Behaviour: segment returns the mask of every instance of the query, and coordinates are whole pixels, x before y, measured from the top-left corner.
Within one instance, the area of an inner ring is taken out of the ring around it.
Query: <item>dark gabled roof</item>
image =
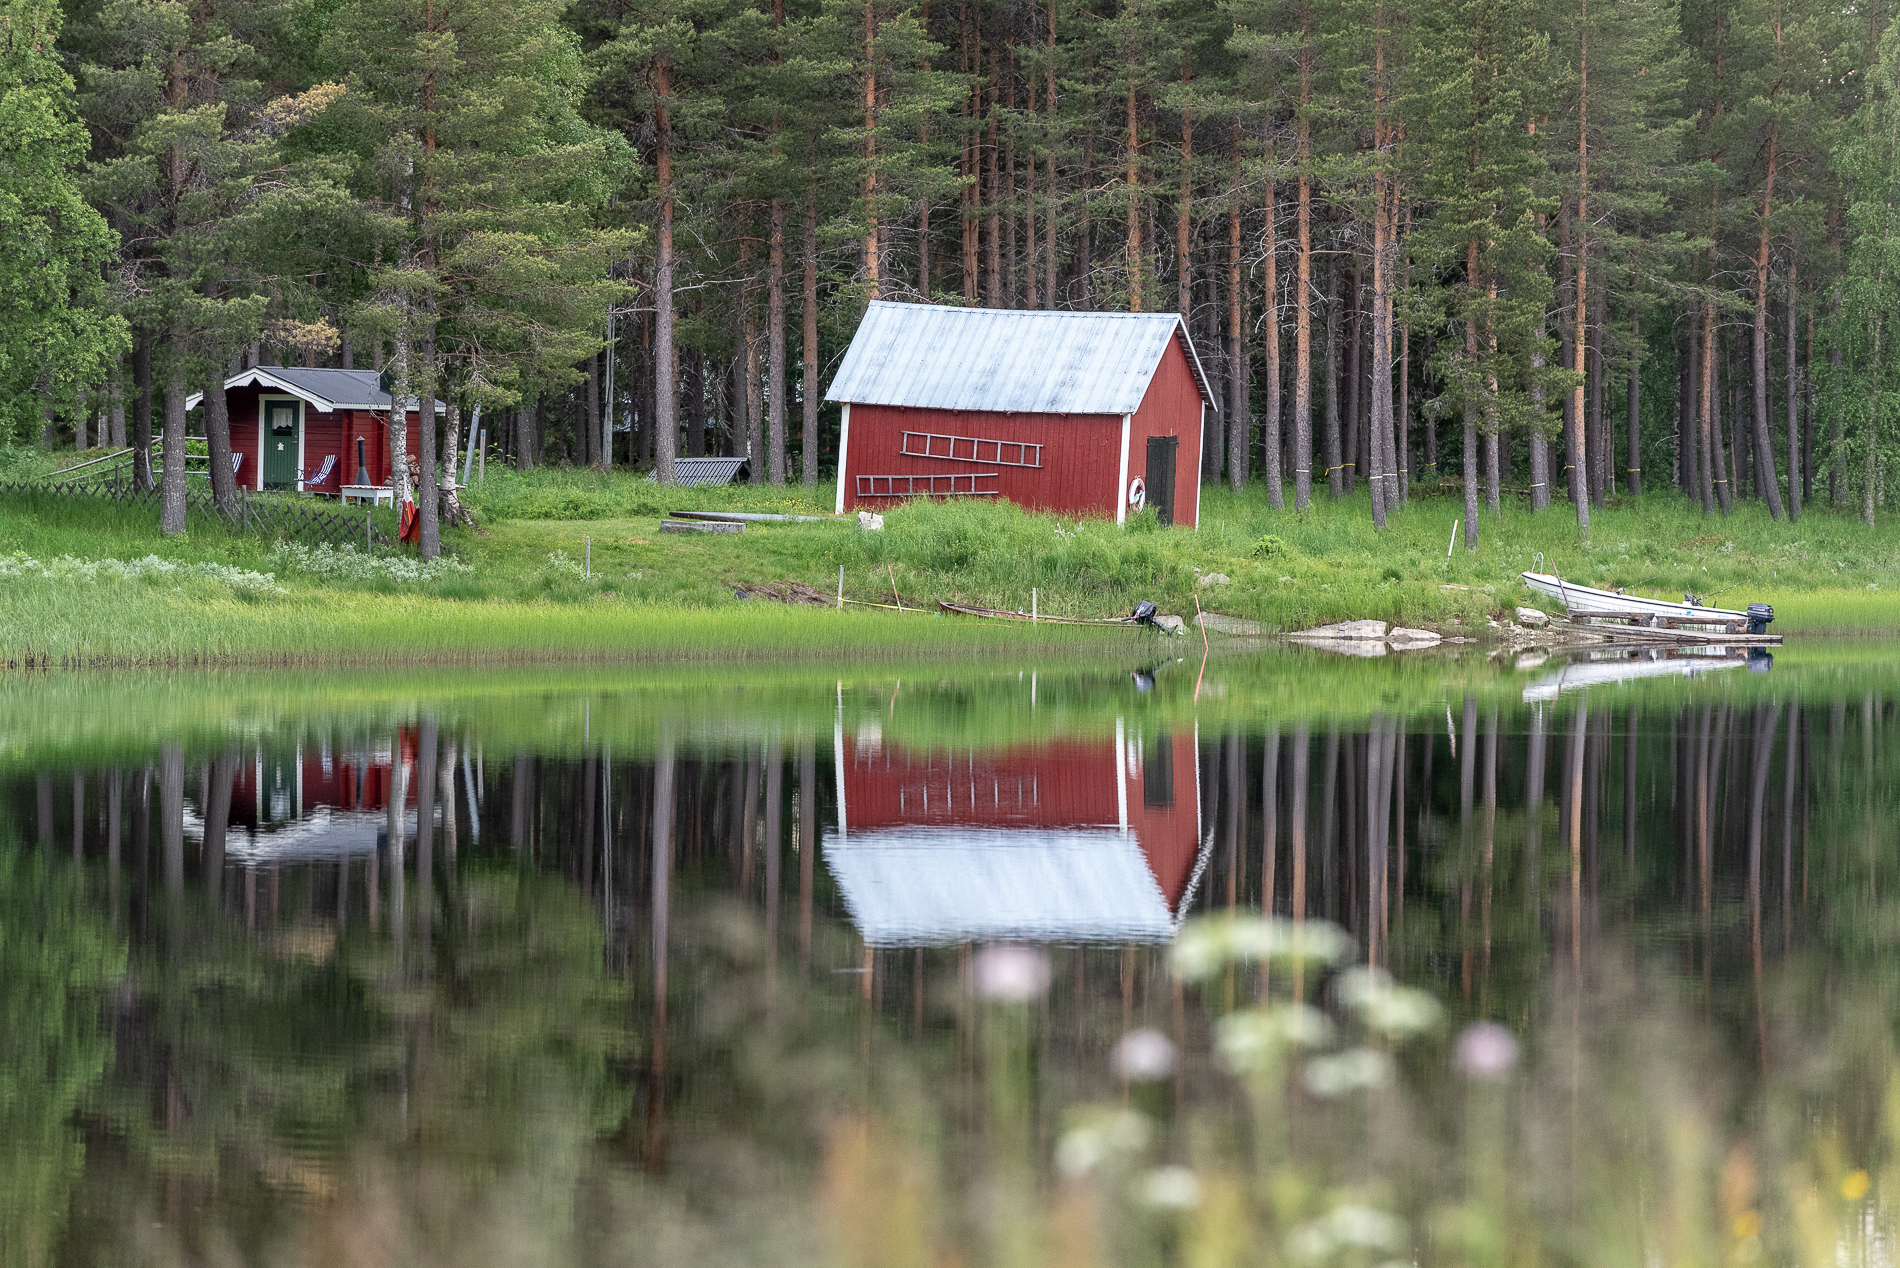
[[[825,398],[830,401],[951,410],[1118,415],[1136,412],[1169,344],[1178,337],[1207,406],[1219,410],[1184,324],[1177,314],[982,309],[879,301],[870,304]]]
[[[338,409],[370,409],[385,412],[391,408],[391,395],[378,387],[378,371],[268,366],[258,366],[229,377],[224,384],[226,390],[248,386],[273,388],[298,396],[325,413]],[[203,399],[201,392],[187,399],[187,409],[195,408]],[[441,400],[435,400],[435,411],[442,414],[447,408]],[[416,410],[414,397],[407,401],[408,410]]]

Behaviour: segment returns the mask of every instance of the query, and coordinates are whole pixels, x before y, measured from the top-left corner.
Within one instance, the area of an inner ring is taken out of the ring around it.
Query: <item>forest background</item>
[[[1581,524],[1606,496],[1673,485],[1706,513],[1758,497],[1777,518],[1818,502],[1874,519],[1892,477],[1900,361],[1886,346],[1900,257],[1900,35],[1880,5],[1797,0],[1342,0],[469,0],[0,0],[0,442],[134,447],[137,479],[166,487],[162,524],[183,528],[183,463],[153,468],[152,438],[208,437],[214,493],[232,497],[221,378],[252,363],[386,370],[399,395],[433,393],[449,403],[443,426],[425,428],[416,472],[425,554],[437,551],[472,408],[482,407],[492,454],[515,462],[652,467],[668,480],[676,454],[751,453],[754,482],[814,481],[835,461],[836,419],[819,398],[869,298],[1013,308],[1179,310],[1224,405],[1207,438],[1203,479],[1263,487],[1274,508],[1368,488],[1373,522],[1415,493],[1462,485],[1466,545],[1476,546],[1481,502],[1566,500]],[[192,392],[206,393],[202,424],[185,415]]]

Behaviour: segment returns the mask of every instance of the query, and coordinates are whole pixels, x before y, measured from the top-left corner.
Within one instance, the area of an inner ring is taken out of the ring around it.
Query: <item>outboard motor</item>
[[[1767,625],[1774,620],[1774,611],[1771,605],[1759,603],[1750,603],[1747,608],[1748,631],[1749,635],[1764,635],[1767,631]]]
[[[1140,600],[1131,614],[1131,619],[1138,624],[1153,625],[1157,609],[1156,605],[1152,602],[1147,600]]]

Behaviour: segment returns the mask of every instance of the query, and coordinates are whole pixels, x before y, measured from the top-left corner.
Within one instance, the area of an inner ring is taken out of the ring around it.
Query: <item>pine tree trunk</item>
[[[1375,174],[1372,270],[1372,306],[1370,403],[1369,490],[1375,528],[1385,528],[1388,509],[1397,504],[1397,485],[1392,458],[1392,341],[1390,271],[1391,228],[1387,186],[1389,178]]]
[[[1571,371],[1579,378],[1569,394],[1569,421],[1566,458],[1569,487],[1580,529],[1588,530],[1590,502],[1588,474],[1584,446],[1586,421],[1584,380],[1587,342],[1588,249],[1581,229],[1587,209],[1580,192],[1575,228],[1576,272],[1571,294],[1573,325],[1566,350]]]
[[[874,301],[881,298],[880,224],[877,212],[878,180],[876,134],[877,79],[875,53],[876,17],[874,0],[864,0],[863,52],[865,57],[863,83],[863,123],[865,134],[865,170],[863,196],[867,217],[866,231],[863,242],[865,276],[868,298]],[[782,454],[778,478],[774,483],[783,483]]]
[[[670,65],[664,56],[657,62],[655,90],[657,96],[655,177],[657,182],[658,206],[654,291],[655,297],[654,378],[655,382],[654,443],[656,481],[663,487],[674,485],[678,434],[677,413],[674,294],[674,221],[672,143],[670,124]]]
[[[1265,379],[1267,386],[1263,466],[1270,509],[1284,510],[1281,392],[1282,373],[1278,309],[1277,234],[1277,197],[1275,183],[1269,174],[1264,201],[1265,212],[1264,311]],[[1270,173],[1275,161],[1270,148],[1266,162]]]
[[[1410,440],[1411,421],[1410,402],[1410,353],[1409,348],[1410,330],[1409,322],[1399,325],[1398,377],[1399,381],[1395,431],[1397,458],[1398,497],[1401,504],[1409,503],[1413,478],[1413,453]]]
[[[1698,431],[1699,469],[1704,514],[1713,510],[1719,501],[1723,514],[1729,511],[1727,476],[1721,472],[1721,455],[1717,445],[1719,436],[1715,421],[1716,406],[1715,377],[1716,344],[1715,331],[1716,316],[1714,299],[1709,295],[1703,303],[1700,360],[1701,380],[1698,391]]]
[[[598,469],[602,467],[597,450],[600,431],[601,385],[600,355],[596,352],[587,357],[584,380],[583,415],[577,438],[577,457],[581,463]]]
[[[1228,278],[1229,304],[1229,400],[1227,426],[1228,476],[1230,488],[1237,493],[1243,491],[1248,481],[1251,452],[1250,359],[1247,337],[1249,322],[1249,307],[1242,269],[1241,204],[1236,195],[1230,203]]]
[[[1628,372],[1626,408],[1626,461],[1625,486],[1630,496],[1641,496],[1642,490],[1640,443],[1640,392],[1643,349],[1640,315],[1632,310],[1631,328],[1632,363]],[[1634,296],[1631,301],[1634,310]]]
[[[1867,435],[1864,439],[1861,519],[1871,528],[1875,522],[1875,511],[1878,493],[1878,455],[1880,432],[1881,369],[1884,323],[1878,310],[1871,315],[1872,335],[1872,356],[1868,381],[1875,389],[1869,394]],[[1879,273],[1875,294],[1884,295],[1884,269]]]
[[[998,53],[993,34],[987,59],[987,122],[985,210],[984,226],[986,255],[986,299],[989,307],[1000,308],[1008,306],[1003,291],[1001,236],[1002,195],[999,170],[1000,147],[999,130],[1000,119],[999,96]]]
[[[1057,306],[1057,275],[1056,232],[1058,202],[1057,197],[1055,145],[1057,131],[1057,99],[1055,61],[1057,12],[1055,0],[1049,0],[1047,8],[1047,24],[1045,54],[1045,108],[1047,121],[1044,143],[1046,147],[1044,192],[1047,208],[1044,219],[1043,249],[1044,253],[1044,307],[1053,311]]]
[[[1788,468],[1788,517],[1791,522],[1799,520],[1802,503],[1802,480],[1806,467],[1802,457],[1797,351],[1797,261],[1790,259],[1786,292],[1786,351],[1784,381]]]
[[[1485,377],[1484,460],[1486,506],[1494,515],[1501,512],[1501,467],[1499,450],[1502,428],[1500,413],[1500,388],[1496,368],[1499,357],[1499,342],[1494,319],[1498,297],[1498,284],[1493,278],[1487,285],[1488,304],[1485,321],[1488,359]]]
[[[109,429],[109,438],[106,442],[112,450],[126,448],[126,417],[125,366],[122,360],[117,366],[110,382]]]
[[[770,207],[768,265],[768,351],[766,373],[767,442],[779,465],[780,473],[779,483],[783,483],[787,470],[787,446],[785,406],[786,360],[785,326],[786,312],[784,242],[784,210],[782,198],[773,198]]]
[[[1533,419],[1537,420],[1528,431],[1528,442],[1531,484],[1529,490],[1531,508],[1534,514],[1546,511],[1551,503],[1551,476],[1548,438],[1543,432],[1541,422],[1545,417],[1545,391],[1542,385],[1542,372],[1546,363],[1542,350],[1547,336],[1546,314],[1538,312],[1531,361],[1533,379],[1529,394]]]
[[[1344,494],[1342,444],[1339,409],[1339,325],[1340,311],[1339,274],[1337,257],[1330,257],[1328,263],[1325,327],[1324,371],[1324,453],[1327,470],[1329,497],[1336,500]]]
[[[163,398],[163,470],[160,493],[160,530],[167,536],[183,533],[186,526],[186,460],[187,332],[185,319],[182,313],[173,319],[167,351],[167,372]]]
[[[808,185],[805,197],[804,233],[802,250],[803,290],[803,318],[801,340],[802,374],[801,378],[802,420],[801,454],[803,483],[808,486],[817,484],[819,469],[818,387],[817,378],[818,306],[817,295],[817,218],[815,185]]]
[[[1180,151],[1179,186],[1176,198],[1176,232],[1177,308],[1184,322],[1190,321],[1192,309],[1192,281],[1191,204],[1193,193],[1193,116],[1191,108],[1183,108]],[[1182,77],[1184,92],[1191,79],[1191,72],[1184,71]],[[1218,476],[1218,469],[1211,474]]]
[[[1012,309],[1019,307],[1018,299],[1019,251],[1016,199],[1015,120],[1017,116],[1015,96],[1016,54],[1013,42],[1005,42],[1008,50],[1007,68],[1004,78],[1004,109],[1012,122],[1010,128],[1002,133],[1001,142],[1002,153],[1001,200],[1004,230],[1002,280],[1003,306]]]
[[[134,348],[133,484],[141,493],[155,488],[152,455],[153,433],[152,429],[153,379],[153,348],[155,337],[149,328],[141,326],[136,330]]]
[[[1701,351],[1700,315],[1698,306],[1684,316],[1686,350],[1679,416],[1681,465],[1679,487],[1690,502],[1701,503],[1703,486],[1701,473],[1702,449],[1700,434]],[[1705,515],[1711,508],[1704,503],[1703,510]]]
[[[1478,530],[1479,465],[1478,442],[1481,413],[1480,393],[1467,389],[1463,402],[1464,428],[1462,467],[1464,502],[1463,531],[1465,547],[1469,550],[1477,549],[1479,539]],[[1464,321],[1465,355],[1467,365],[1477,366],[1479,357],[1478,324],[1468,309]],[[1466,288],[1475,289],[1479,284],[1479,243],[1474,239],[1467,243]]]
[[[237,482],[232,466],[232,451],[228,402],[224,382],[224,367],[215,360],[206,379],[203,401],[212,494],[217,505],[227,517],[235,517],[237,510]]]
[[[425,329],[425,337],[419,350],[419,361],[426,369],[416,382],[419,478],[418,482],[419,548],[421,557],[427,561],[440,557],[440,489],[438,477],[437,423],[433,407],[438,377],[433,336]],[[593,404],[598,402],[598,391],[592,394]]]
[[[1295,335],[1293,453],[1296,510],[1305,511],[1311,503],[1313,438],[1312,412],[1311,301],[1311,195],[1307,164],[1309,156],[1309,124],[1302,114],[1297,122],[1300,165],[1296,203],[1297,263],[1295,283]],[[1307,101],[1310,81],[1310,56],[1303,45],[1301,57],[1302,102]]]
[[[970,85],[960,105],[964,123],[960,139],[961,211],[963,291],[966,303],[974,304],[978,296],[978,231],[977,204],[979,177],[976,114],[980,90],[975,78],[980,74],[980,49],[974,49],[968,3],[960,6],[959,26],[961,41],[961,70]]]
[[[1761,485],[1772,519],[1780,519],[1782,514],[1769,420],[1768,369],[1768,329],[1767,325],[1770,248],[1769,222],[1778,155],[1778,124],[1771,125],[1756,265],[1756,296],[1752,351],[1755,459]],[[1797,496],[1791,481],[1791,495]]]
[[[1359,262],[1356,257],[1345,275],[1344,321],[1346,325],[1345,388],[1342,421],[1342,473],[1346,494],[1354,493],[1364,460],[1363,446],[1364,432],[1361,416],[1364,391],[1364,338],[1365,330]]]
[[[1591,298],[1590,343],[1588,361],[1588,394],[1590,453],[1591,494],[1594,507],[1601,508],[1614,483],[1609,471],[1611,446],[1605,418],[1605,386],[1604,357],[1606,288],[1600,283],[1593,288]]]
[[[1125,108],[1126,133],[1125,148],[1125,196],[1127,200],[1127,227],[1126,260],[1129,308],[1131,312],[1143,312],[1139,179],[1138,161],[1139,143],[1135,64],[1131,52],[1127,68],[1128,77]]]

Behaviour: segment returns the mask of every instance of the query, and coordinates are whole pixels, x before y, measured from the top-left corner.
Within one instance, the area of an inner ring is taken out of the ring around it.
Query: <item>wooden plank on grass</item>
[[[660,519],[658,528],[662,532],[745,532],[745,526],[720,519]]]

